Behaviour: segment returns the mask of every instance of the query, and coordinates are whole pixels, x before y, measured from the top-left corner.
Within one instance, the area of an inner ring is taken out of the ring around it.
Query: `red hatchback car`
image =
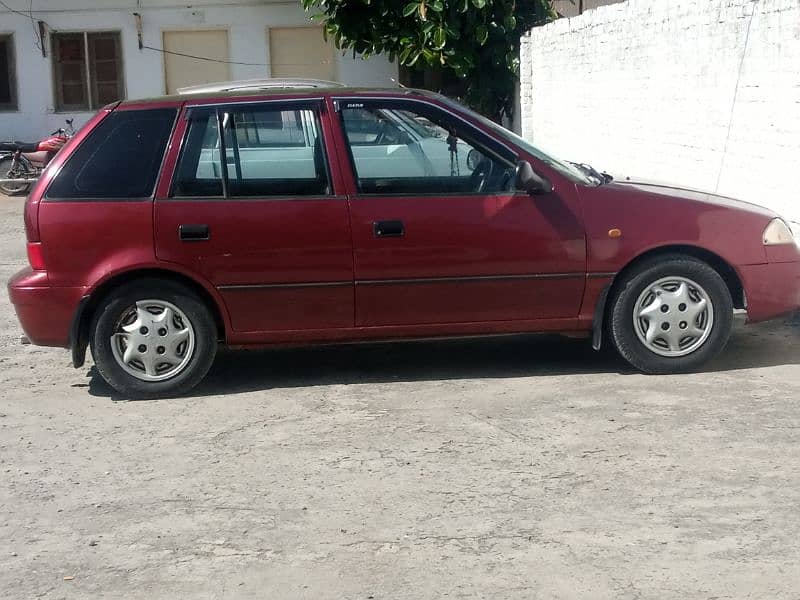
[[[596,349],[606,337],[633,366],[650,374],[693,370],[724,349],[737,313],[754,322],[777,317],[800,307],[800,250],[789,226],[770,210],[726,198],[664,186],[616,182],[587,166],[562,162],[451,100],[425,91],[310,88],[187,95],[113,104],[101,110],[55,158],[28,197],[25,218],[30,266],[12,277],[8,290],[26,334],[34,344],[71,347],[74,366],[82,366],[89,345],[99,372],[120,393],[135,398],[185,393],[205,377],[219,344],[236,347],[547,331],[592,336]]]

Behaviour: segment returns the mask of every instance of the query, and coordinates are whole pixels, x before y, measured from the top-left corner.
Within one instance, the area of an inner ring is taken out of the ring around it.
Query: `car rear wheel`
[[[143,280],[123,286],[109,295],[98,308],[95,315],[91,339],[92,354],[99,373],[115,389],[126,397],[137,398],[168,397],[186,393],[201,381],[213,363],[217,347],[217,332],[213,317],[204,302],[183,285],[164,280]]]
[[[618,351],[631,365],[646,373],[660,374],[692,371],[720,353],[729,340],[733,325],[733,304],[729,290],[721,276],[710,265],[689,256],[669,255],[650,260],[633,269],[618,285],[612,298],[609,326],[611,336]]]

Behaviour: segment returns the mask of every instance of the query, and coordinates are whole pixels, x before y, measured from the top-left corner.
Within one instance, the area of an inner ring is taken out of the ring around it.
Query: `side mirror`
[[[535,173],[529,162],[523,160],[518,162],[516,169],[516,185],[517,189],[525,191],[532,195],[548,194],[553,191],[553,186],[551,182]]]

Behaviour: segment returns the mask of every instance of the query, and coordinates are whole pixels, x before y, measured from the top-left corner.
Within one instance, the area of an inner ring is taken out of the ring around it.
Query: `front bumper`
[[[747,298],[748,322],[755,322],[764,321],[789,314],[800,309],[800,260],[791,262],[774,262],[766,264],[743,266],[739,268],[740,273]]]
[[[47,346],[70,347],[70,330],[73,318],[81,298],[85,295],[86,287],[53,287],[47,284],[47,273],[26,268],[14,275],[8,282],[8,293],[24,332],[32,344]]]

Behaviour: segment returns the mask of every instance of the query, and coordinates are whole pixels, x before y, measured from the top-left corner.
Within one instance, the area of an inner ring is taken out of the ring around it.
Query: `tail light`
[[[30,266],[35,270],[40,271],[44,271],[46,270],[44,258],[43,249],[41,242],[27,242],[27,254]]]

